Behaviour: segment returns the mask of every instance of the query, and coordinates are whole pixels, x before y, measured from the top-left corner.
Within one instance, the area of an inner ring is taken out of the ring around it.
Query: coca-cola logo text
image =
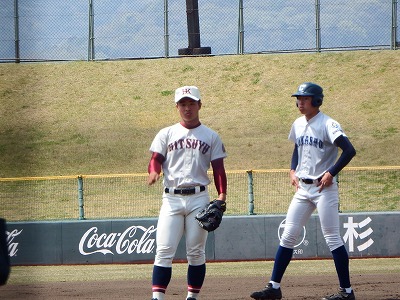
[[[153,225],[148,228],[141,226],[134,226],[128,227],[124,232],[108,233],[98,233],[98,227],[92,227],[85,232],[79,242],[79,252],[83,255],[90,255],[95,253],[112,254],[122,254],[126,253],[130,254],[134,253],[141,254],[152,253],[155,246],[155,238],[150,238],[151,234],[155,233],[156,229]]]
[[[10,232],[6,231],[7,239],[8,252],[10,257],[15,257],[18,251],[18,247],[19,243],[15,242],[14,239],[21,234],[23,230],[22,229],[19,231],[16,229],[15,229]]]

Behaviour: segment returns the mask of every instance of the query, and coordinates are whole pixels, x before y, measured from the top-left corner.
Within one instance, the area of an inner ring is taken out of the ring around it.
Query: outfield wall
[[[147,219],[99,220],[84,220],[49,222],[7,222],[7,242],[12,265],[38,265],[124,263],[152,262],[154,257],[156,245],[155,241],[157,218]],[[207,243],[206,254],[208,261],[225,261],[273,259],[284,227],[285,215],[255,215],[253,216],[226,216],[218,230],[209,234]],[[400,257],[400,213],[396,212],[386,213],[358,213],[340,214],[341,233],[350,257]],[[331,257],[321,232],[319,220],[317,215],[313,215],[306,226],[304,227],[294,252],[294,258],[301,259]],[[180,260],[185,260],[184,236],[181,241],[175,259]]]

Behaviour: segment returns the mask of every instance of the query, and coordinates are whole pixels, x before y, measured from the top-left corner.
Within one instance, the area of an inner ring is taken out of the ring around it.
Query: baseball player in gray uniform
[[[289,134],[289,140],[294,141],[294,149],[291,162],[290,179],[296,191],[287,212],[285,226],[276,255],[271,278],[266,287],[260,291],[254,292],[250,295],[253,299],[282,299],[280,284],[285,271],[291,260],[297,237],[315,209],[317,208],[323,234],[327,244],[332,254],[340,285],[338,293],[322,298],[324,300],[337,300],[341,299],[356,300],[350,282],[348,254],[340,235],[339,224],[339,215],[338,208],[339,204],[338,185],[336,181],[336,175],[349,163],[356,153],[355,149],[343,131],[339,123],[323,113],[319,109],[323,101],[323,89],[315,83],[307,82],[300,85],[296,93],[291,96],[297,98],[296,105],[303,116],[295,120]],[[338,158],[338,147],[343,151]]]
[[[227,179],[223,161],[226,156],[225,148],[218,134],[201,123],[199,119],[199,112],[202,104],[199,89],[194,86],[183,86],[175,90],[175,104],[181,118],[180,122],[159,131],[152,143],[150,149],[152,154],[148,168],[148,184],[152,186],[160,177],[160,173],[163,172],[164,191],[157,226],[156,241],[157,245],[152,278],[152,300],[163,300],[172,275],[172,262],[181,238],[185,233],[188,266],[187,277],[187,300],[197,299],[205,277],[206,272],[205,249],[208,232],[200,227],[194,216],[210,202],[208,187],[210,180],[206,172],[212,165],[214,181],[218,195],[217,199],[225,204],[227,188]]]

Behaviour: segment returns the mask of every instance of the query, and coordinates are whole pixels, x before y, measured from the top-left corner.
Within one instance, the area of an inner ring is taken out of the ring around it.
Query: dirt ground
[[[107,299],[120,300],[124,299],[151,300],[151,283],[147,280],[135,281],[114,281],[106,282],[102,281],[64,282],[48,283],[29,285],[7,285],[0,287],[0,299]],[[236,278],[224,277],[219,279],[207,277],[198,300],[228,300],[251,299],[249,296],[251,292],[261,289],[265,284],[265,279],[257,277]],[[387,274],[352,274],[352,282],[357,300],[400,300],[400,277],[398,273],[393,275]],[[338,279],[334,276],[285,276],[282,285],[283,299],[320,299],[324,296],[336,292]],[[183,279],[172,279],[167,291],[166,300],[184,300],[186,295],[186,287]]]

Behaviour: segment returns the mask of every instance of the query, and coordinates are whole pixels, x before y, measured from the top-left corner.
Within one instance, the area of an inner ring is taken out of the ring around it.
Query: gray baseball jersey
[[[316,179],[322,176],[336,161],[338,154],[338,147],[334,145],[334,141],[338,136],[342,135],[346,136],[343,131],[339,123],[320,111],[315,117],[308,121],[306,120],[305,115],[296,119],[291,128],[289,135],[289,140],[293,141],[298,147],[299,160],[295,175],[299,178],[303,178]]]

